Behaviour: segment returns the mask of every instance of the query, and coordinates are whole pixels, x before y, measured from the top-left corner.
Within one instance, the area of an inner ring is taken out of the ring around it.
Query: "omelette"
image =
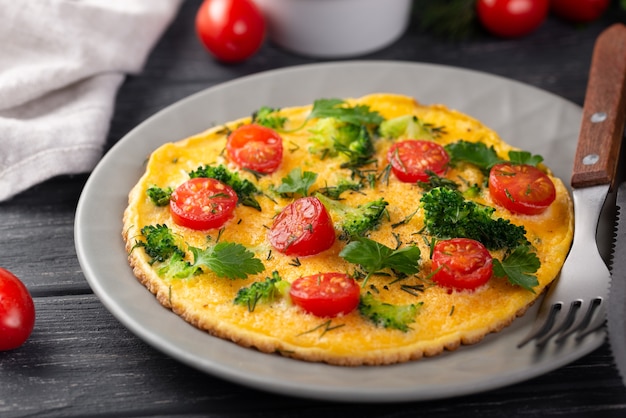
[[[210,128],[194,136],[162,145],[149,156],[145,172],[130,192],[123,218],[123,236],[134,275],[163,305],[199,329],[242,346],[303,360],[343,366],[380,365],[412,361],[479,342],[488,334],[502,330],[527,310],[559,273],[573,237],[573,208],[566,186],[544,165],[542,157],[511,146],[480,121],[442,105],[425,105],[408,96],[380,93],[357,98],[322,98],[309,105],[285,108],[263,107],[251,115]]]

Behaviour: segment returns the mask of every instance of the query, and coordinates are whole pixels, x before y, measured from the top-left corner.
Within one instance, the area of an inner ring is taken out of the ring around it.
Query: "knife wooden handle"
[[[581,127],[574,162],[571,186],[577,188],[608,184],[613,188],[614,186],[626,116],[626,26],[618,22],[602,32],[595,42],[584,104]]]

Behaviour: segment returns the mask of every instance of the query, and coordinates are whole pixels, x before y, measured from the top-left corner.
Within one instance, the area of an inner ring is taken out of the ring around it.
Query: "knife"
[[[626,256],[626,181],[618,187],[616,201],[617,211],[616,231],[614,247],[612,267],[611,271],[612,277],[609,298],[609,303],[607,311],[608,321],[609,342],[614,359],[623,381],[626,386]]]
[[[535,338],[538,347],[542,347],[549,339],[558,334],[557,343],[574,333],[597,328],[604,323],[610,283],[610,274],[606,264],[600,256],[596,239],[601,212],[609,194],[614,188],[626,114],[626,26],[619,22],[604,30],[598,37],[594,47],[585,98],[579,137],[575,155],[571,181],[575,218],[573,243],[558,279],[550,287],[541,305],[534,325],[529,334],[517,346],[521,347]],[[576,313],[584,310],[588,312]]]

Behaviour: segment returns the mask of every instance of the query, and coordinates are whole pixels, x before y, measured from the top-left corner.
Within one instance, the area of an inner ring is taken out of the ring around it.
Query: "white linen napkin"
[[[126,74],[136,74],[141,71],[149,53],[177,12],[181,0],[0,0],[0,155],[0,202],[38,183],[57,175],[83,173],[92,170],[100,158],[110,123],[116,93]]]

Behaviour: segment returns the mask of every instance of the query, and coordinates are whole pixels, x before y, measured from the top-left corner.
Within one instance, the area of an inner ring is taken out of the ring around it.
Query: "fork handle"
[[[626,115],[626,26],[618,22],[604,30],[597,39],[594,47],[584,105],[580,133],[574,161],[571,185],[574,189],[598,185],[609,184],[612,190],[614,186]]]

